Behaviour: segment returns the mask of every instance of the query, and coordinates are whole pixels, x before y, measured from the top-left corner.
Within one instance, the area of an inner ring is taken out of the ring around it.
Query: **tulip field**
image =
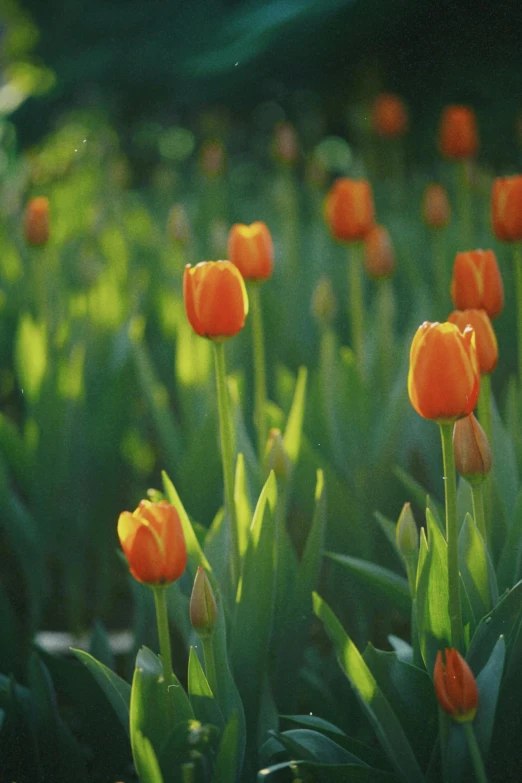
[[[480,145],[480,113],[467,106],[446,106],[433,130],[432,159],[419,163],[410,146],[408,106],[392,93],[368,102],[357,137],[325,134],[315,123],[317,104],[303,105],[291,122],[265,108],[247,121],[216,112],[175,126],[145,123],[135,132],[133,166],[125,143],[100,113],[71,110],[37,146],[22,150],[12,124],[2,119],[0,319],[0,783],[364,783],[504,782],[521,780],[522,686],[522,177],[515,153],[510,169],[495,171]]]

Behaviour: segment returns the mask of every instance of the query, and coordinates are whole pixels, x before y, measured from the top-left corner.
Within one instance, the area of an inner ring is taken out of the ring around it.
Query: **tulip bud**
[[[294,164],[298,158],[299,150],[299,145],[296,132],[294,126],[289,122],[279,122],[276,127],[274,136],[273,149],[274,157],[282,163],[287,164]]]
[[[518,242],[522,241],[522,175],[494,179],[491,197],[491,216],[493,232],[498,239],[502,241]]]
[[[442,710],[448,714],[455,720],[460,723],[468,722],[474,719],[478,706],[478,688],[473,674],[468,664],[455,648],[445,649],[445,665],[443,661],[442,651],[438,650],[434,670],[434,686],[437,699]]]
[[[313,293],[311,307],[312,313],[317,322],[322,326],[328,326],[334,320],[337,309],[337,304],[335,295],[332,284],[329,278],[324,276],[317,283]]]
[[[214,340],[222,341],[235,335],[243,328],[248,310],[248,298],[244,281],[238,269],[228,261],[218,261],[214,262],[203,262],[193,267],[187,265],[185,269],[183,293],[186,312],[190,325],[198,335]]]
[[[287,480],[290,476],[292,468],[292,464],[285,449],[282,435],[280,429],[274,428],[270,430],[265,452],[265,465],[267,472],[274,471],[276,478],[283,480]]]
[[[431,183],[424,191],[422,202],[422,218],[427,226],[432,229],[440,229],[444,228],[449,224],[451,217],[451,207],[446,189],[442,185],[435,183]]]
[[[393,274],[395,267],[395,255],[390,235],[386,228],[380,225],[375,225],[370,231],[365,239],[364,252],[364,267],[368,276],[373,279],[383,279],[389,277]]]
[[[469,324],[475,332],[476,351],[481,375],[489,374],[493,372],[496,367],[498,360],[498,345],[496,335],[487,313],[483,310],[470,309],[462,311],[454,311],[448,317],[448,322],[456,325],[463,332]]]
[[[455,457],[456,470],[469,484],[479,484],[483,482],[490,471],[492,466],[492,456],[490,446],[486,435],[473,413],[456,422],[453,433],[453,446]]]
[[[28,245],[37,246],[47,243],[50,233],[49,200],[45,197],[38,197],[30,200],[25,211],[23,221],[24,237]]]
[[[197,570],[190,601],[190,617],[191,623],[197,634],[202,639],[210,636],[213,634],[217,620],[218,613],[216,601],[211,585],[205,570],[201,565]]]
[[[215,179],[224,173],[225,167],[225,150],[223,144],[219,139],[207,141],[202,147],[200,153],[200,166],[203,173],[208,179]]]
[[[396,540],[397,546],[404,560],[407,561],[413,558],[417,559],[419,544],[419,536],[416,523],[412,512],[410,503],[405,503],[397,523],[396,532]]]
[[[402,136],[408,130],[408,116],[406,107],[403,101],[397,95],[384,93],[376,98],[373,106],[372,119],[373,129],[376,134],[382,137],[393,138]]]
[[[449,159],[465,159],[473,157],[477,154],[479,143],[476,119],[473,109],[465,106],[447,106],[443,112],[439,131],[439,149],[442,155]]]
[[[169,211],[167,219],[167,231],[168,235],[172,241],[181,245],[186,245],[190,239],[190,226],[187,213],[183,204],[175,204]]]

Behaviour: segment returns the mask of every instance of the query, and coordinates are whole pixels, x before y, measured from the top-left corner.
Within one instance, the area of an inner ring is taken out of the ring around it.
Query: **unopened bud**
[[[292,463],[285,449],[282,435],[280,429],[272,428],[269,433],[265,454],[265,465],[267,472],[274,471],[276,478],[285,480],[289,479],[292,468]]]
[[[45,197],[37,197],[30,200],[25,211],[23,221],[24,236],[26,241],[29,245],[36,246],[46,244],[49,238],[50,227],[49,200]]]
[[[217,606],[214,594],[205,570],[202,566],[199,566],[195,578],[190,603],[190,617],[191,623],[197,634],[201,638],[206,638],[213,634],[217,620]]]
[[[311,307],[312,313],[317,322],[322,326],[327,326],[334,320],[337,309],[337,304],[335,295],[331,281],[328,277],[321,277],[317,283],[313,293]]]
[[[169,210],[167,221],[167,231],[169,236],[172,241],[183,245],[187,244],[190,238],[190,227],[187,213],[183,204],[176,204]]]
[[[289,122],[281,122],[276,125],[274,137],[273,152],[276,159],[285,164],[292,164],[296,162],[299,154],[299,145],[297,135],[294,126]]]
[[[417,557],[419,545],[419,536],[415,520],[412,512],[410,503],[405,503],[397,523],[396,532],[396,540],[397,546],[403,558],[407,560]]]
[[[436,183],[432,183],[425,189],[422,201],[422,217],[427,226],[432,229],[441,229],[447,226],[451,218],[451,208],[447,192],[443,186]]]
[[[210,179],[214,179],[222,175],[225,170],[225,151],[223,143],[218,139],[205,142],[200,151],[200,167],[206,177]]]
[[[381,279],[389,277],[393,274],[395,267],[395,255],[390,235],[386,227],[379,225],[375,225],[370,231],[365,239],[364,250],[364,267],[368,276],[373,279]]]
[[[486,434],[474,415],[470,415],[458,420],[455,424],[453,435],[453,445],[457,472],[470,484],[479,484],[483,482],[490,471],[492,466],[492,458],[490,446]]]

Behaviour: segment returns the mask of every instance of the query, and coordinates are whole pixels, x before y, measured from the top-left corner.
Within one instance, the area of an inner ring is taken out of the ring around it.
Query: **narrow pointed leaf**
[[[85,651],[71,648],[71,652],[84,664],[91,673],[111,704],[127,733],[129,733],[129,714],[131,691],[131,686],[106,666],[98,661]]]
[[[408,581],[394,572],[368,561],[346,555],[342,555],[326,551],[325,556],[341,565],[364,584],[372,589],[375,593],[391,602],[404,614],[408,614],[411,608],[411,601]]]

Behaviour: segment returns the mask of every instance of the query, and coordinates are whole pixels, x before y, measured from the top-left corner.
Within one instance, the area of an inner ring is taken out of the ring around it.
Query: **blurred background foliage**
[[[284,104],[292,93],[305,87],[320,94],[334,133],[343,127],[347,102],[388,88],[401,94],[412,108],[415,156],[427,157],[433,149],[435,123],[445,102],[471,103],[480,115],[483,148],[491,164],[501,165],[509,159],[509,146],[497,144],[499,138],[515,140],[515,95],[520,96],[522,9],[519,0],[478,0],[472,3],[461,0],[309,0],[191,0],[187,3],[168,0],[90,2],[86,0],[26,0],[22,3],[6,0],[0,6],[3,19],[2,53],[4,62],[7,50],[31,48],[34,61],[41,62],[55,74],[39,81],[39,87],[50,87],[44,100],[30,100],[18,109],[16,120],[22,144],[35,143],[64,108],[94,106],[107,110],[125,144],[135,124],[145,119],[171,124],[186,119],[205,105],[218,103],[245,116],[260,101],[275,100]]]

